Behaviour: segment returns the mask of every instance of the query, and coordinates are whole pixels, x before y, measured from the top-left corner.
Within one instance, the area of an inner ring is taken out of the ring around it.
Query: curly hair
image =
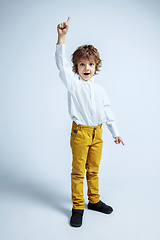
[[[100,71],[100,67],[102,66],[102,59],[101,61],[100,56],[98,50],[92,45],[83,45],[79,47],[78,47],[72,55],[72,59],[71,59],[73,64],[72,68],[74,73],[78,74],[78,62],[80,59],[81,58],[87,58],[89,59],[90,57],[94,57],[95,63],[96,63],[95,70],[95,75],[97,75],[97,71]]]

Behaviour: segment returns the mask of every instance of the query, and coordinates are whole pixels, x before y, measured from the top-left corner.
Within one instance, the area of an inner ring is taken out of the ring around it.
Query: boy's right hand
[[[59,24],[58,23],[57,29],[59,38],[60,37],[64,35],[68,32],[69,23],[70,21],[70,17],[68,17],[67,21]]]

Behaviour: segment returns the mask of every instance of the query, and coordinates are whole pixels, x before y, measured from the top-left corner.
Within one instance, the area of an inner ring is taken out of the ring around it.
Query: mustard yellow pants
[[[85,171],[86,168],[86,176],[88,188],[88,198],[89,202],[93,203],[97,203],[100,199],[99,190],[99,181],[98,177],[99,167],[101,157],[103,141],[102,140],[102,124],[95,127],[86,126],[82,125],[78,125],[74,122],[73,122],[70,142],[72,153],[73,160],[72,161],[71,184],[73,208],[76,209],[84,209],[83,183]]]

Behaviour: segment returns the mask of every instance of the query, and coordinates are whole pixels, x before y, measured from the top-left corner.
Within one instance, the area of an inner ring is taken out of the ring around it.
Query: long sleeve
[[[72,68],[71,66],[66,59],[65,50],[65,44],[59,45],[61,44],[57,44],[56,47],[55,58],[57,67],[59,70],[59,74],[60,78],[68,90],[69,91],[71,91],[72,87],[73,80],[75,79],[74,73],[72,72]]]
[[[72,120],[77,124],[89,126],[96,126],[105,122],[113,137],[119,136],[119,134],[116,125],[114,116],[111,110],[110,103],[103,87],[98,84],[94,82],[94,77],[87,81],[83,80],[80,76],[73,73],[71,66],[66,59],[65,52],[65,44],[60,45],[58,43],[56,46],[55,58],[57,67],[59,70],[59,74],[60,78],[64,84],[68,91],[68,111]]]
[[[104,103],[103,101],[104,105],[103,104],[106,118],[106,124],[111,133],[113,137],[113,138],[119,136],[120,136],[117,128],[114,115],[111,109],[111,105],[107,95],[105,91],[104,92]]]

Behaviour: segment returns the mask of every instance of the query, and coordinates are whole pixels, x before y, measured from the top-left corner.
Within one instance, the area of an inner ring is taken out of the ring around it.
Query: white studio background
[[[113,197],[115,191],[122,205],[122,193],[129,202],[128,207],[132,208],[132,202],[150,208],[144,201],[148,200],[157,215],[153,217],[151,211],[149,216],[153,218],[142,227],[148,228],[148,233],[146,239],[160,239],[160,234],[157,230],[160,209],[157,209],[160,198],[159,191],[160,183],[159,173],[160,167],[159,128],[160,116],[159,110],[160,96],[159,92],[160,84],[160,2],[155,0],[141,1],[132,0],[112,1],[107,0],[93,1],[80,0],[80,2],[69,0],[59,2],[52,0],[29,1],[8,0],[0,2],[0,25],[1,33],[0,44],[1,48],[0,95],[0,171],[1,186],[4,193],[11,197],[16,191],[24,197],[30,196],[35,200],[41,198],[51,204],[50,200],[36,189],[45,189],[44,195],[52,195],[56,200],[54,206],[58,208],[56,201],[65,195],[66,201],[70,201],[71,150],[69,145],[71,122],[67,109],[67,92],[59,78],[54,58],[55,47],[57,39],[56,27],[58,23],[66,21],[68,16],[71,16],[69,31],[66,38],[66,47],[67,57],[70,62],[71,53],[81,44],[92,44],[99,50],[103,63],[101,71],[96,78],[99,83],[104,86],[111,102],[121,136],[125,143],[125,146],[115,144],[107,127],[103,126],[103,135],[104,143],[102,160],[100,168],[100,188],[105,197],[106,190],[109,189],[110,199],[116,205],[118,200]],[[129,229],[127,237],[123,236],[123,231],[118,232],[105,239],[117,239],[118,235],[125,239],[142,239],[143,233],[141,228],[143,220],[135,230],[140,232],[139,238],[134,233],[129,237]],[[17,233],[9,222],[13,238],[8,237],[4,225],[2,239],[23,239],[14,237]],[[43,239],[35,234],[33,238],[28,238],[26,229],[26,239]],[[151,222],[155,226],[154,233],[148,227]],[[22,230],[19,235],[25,239]],[[1,223],[6,223],[2,216]],[[141,213],[146,213],[144,209]]]

